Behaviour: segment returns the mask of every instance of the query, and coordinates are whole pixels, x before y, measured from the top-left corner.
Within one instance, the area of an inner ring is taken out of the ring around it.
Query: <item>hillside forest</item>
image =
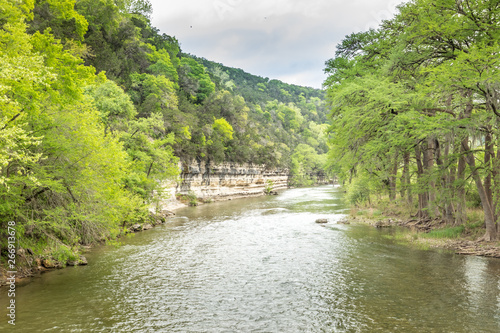
[[[29,249],[34,256],[50,258],[63,263],[75,259],[81,246],[114,239],[132,224],[149,220],[149,207],[162,196],[162,183],[166,180],[179,180],[179,161],[197,160],[215,164],[225,162],[264,165],[268,168],[286,168],[290,172],[292,185],[314,184],[314,175],[322,171],[328,149],[326,135],[327,110],[323,91],[291,85],[257,76],[182,52],[179,41],[151,26],[152,7],[148,0],[0,0],[0,246],[2,260],[6,258],[8,221],[14,221],[20,248]]]

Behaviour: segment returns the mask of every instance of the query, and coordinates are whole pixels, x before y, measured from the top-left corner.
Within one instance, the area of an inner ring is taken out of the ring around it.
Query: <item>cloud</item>
[[[267,1],[259,0],[189,0],[177,1],[151,0],[153,7],[153,23],[161,32],[177,37],[181,44],[183,51],[250,72],[264,77],[277,78],[290,83],[320,88],[325,78],[323,74],[324,62],[334,55],[335,47],[345,35],[377,26],[384,19],[390,18],[395,12],[394,7],[403,1],[387,0],[314,0],[304,1],[282,0]]]

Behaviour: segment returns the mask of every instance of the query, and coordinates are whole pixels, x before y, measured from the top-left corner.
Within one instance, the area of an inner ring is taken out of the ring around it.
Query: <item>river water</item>
[[[102,246],[88,255],[89,265],[84,267],[72,267],[43,274],[24,286],[18,286],[16,296],[16,328],[7,325],[5,289],[2,289],[0,332],[470,332],[500,332],[500,260],[460,256],[438,251],[424,251],[399,245],[387,237],[388,230],[380,230],[364,225],[336,225],[346,211],[341,202],[341,189],[330,186],[314,188],[287,190],[278,196],[236,200],[182,209],[165,225],[124,240],[121,247]],[[331,221],[326,225],[315,224],[317,218],[327,218]]]

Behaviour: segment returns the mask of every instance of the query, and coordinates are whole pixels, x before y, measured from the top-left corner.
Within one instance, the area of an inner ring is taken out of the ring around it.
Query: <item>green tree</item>
[[[211,80],[209,76],[205,71],[205,67],[192,58],[185,57],[181,59],[181,65],[179,73],[180,77],[180,85],[191,97],[195,102],[200,103],[204,101],[215,89],[215,84]]]

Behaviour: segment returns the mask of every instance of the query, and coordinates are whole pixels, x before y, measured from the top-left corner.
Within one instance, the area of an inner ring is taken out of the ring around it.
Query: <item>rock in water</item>
[[[383,228],[390,227],[392,226],[390,222],[388,221],[378,221],[375,223],[375,227],[378,228]]]
[[[79,265],[88,265],[88,261],[87,261],[86,257],[82,256],[80,256],[79,261]]]
[[[323,223],[328,223],[328,219],[318,219],[314,222],[322,224]]]
[[[129,229],[134,232],[142,231],[143,229],[142,230],[142,225],[138,224],[135,224]]]
[[[165,209],[161,211],[161,215],[165,217],[169,217],[177,215],[173,212]]]

